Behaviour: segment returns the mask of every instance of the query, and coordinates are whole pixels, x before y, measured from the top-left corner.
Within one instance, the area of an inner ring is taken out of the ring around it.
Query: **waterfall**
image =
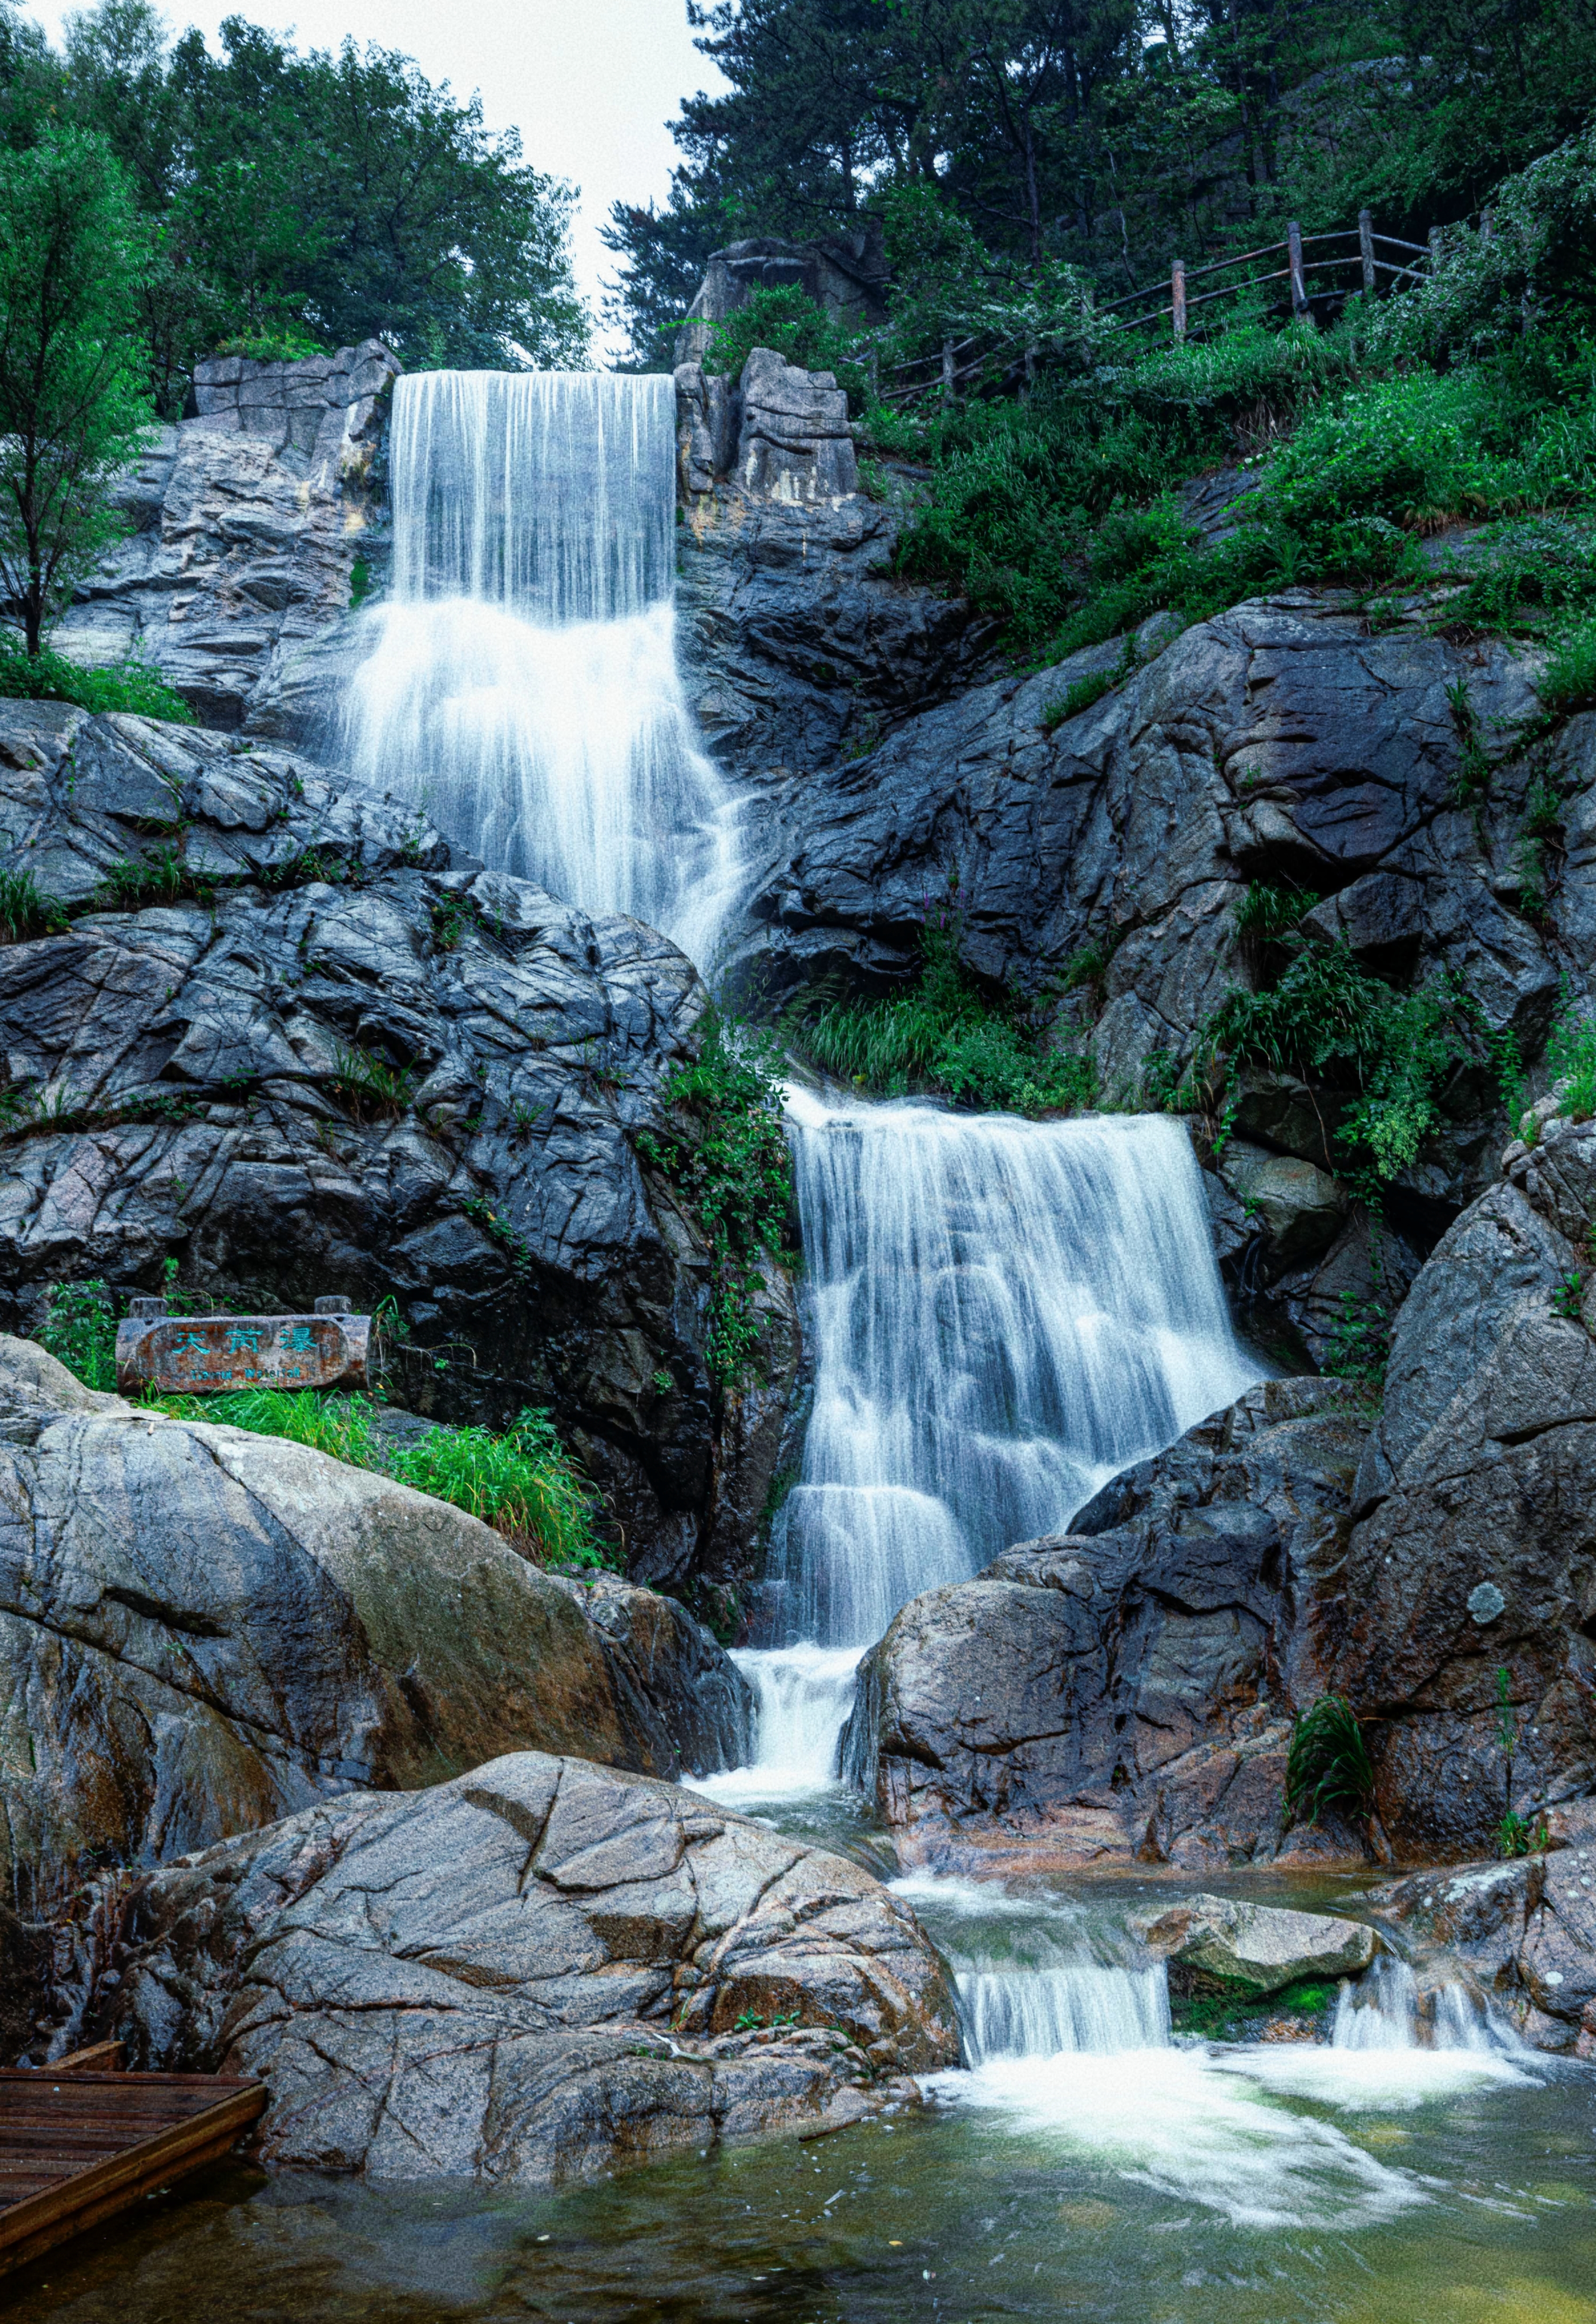
[[[1167,1966],[1161,1962],[1141,1969],[1083,1963],[1051,1969],[960,1970],[955,1978],[966,2064],[973,2068],[1000,2058],[1049,2058],[1067,2053],[1105,2055],[1169,2047],[1171,2037]]]
[[[1165,1445],[1257,1379],[1231,1332],[1195,1160],[1184,1129],[1162,1116],[1107,1117],[1049,1123],[946,1111],[926,1103],[832,1103],[794,1090],[788,1105],[806,1260],[806,1326],[815,1361],[814,1403],[800,1471],[774,1528],[762,1634],[772,1646],[832,1649],[825,1683],[805,1691],[797,1670],[782,1715],[781,1747],[789,1766],[828,1759],[848,1704],[835,1658],[865,1651],[909,1597],[971,1576],[1010,1544],[1061,1529],[1109,1476]],[[773,1733],[761,1723],[761,1762],[775,1766]]]
[[[449,837],[494,868],[528,877],[590,913],[625,913],[658,926],[706,967],[735,885],[737,860],[730,794],[699,747],[676,670],[673,594],[675,547],[674,385],[668,376],[429,372],[401,376],[395,386],[389,442],[393,524],[392,595],[364,617],[372,643],[346,696],[343,747],[357,779],[411,798]]]
[[[1495,2023],[1460,1980],[1441,1984],[1423,1997],[1412,1967],[1389,1953],[1381,1953],[1359,1980],[1343,1982],[1339,1994],[1331,2046],[1343,2052],[1403,2052],[1419,2050],[1490,2053],[1520,2050],[1522,2046],[1507,2024]]]

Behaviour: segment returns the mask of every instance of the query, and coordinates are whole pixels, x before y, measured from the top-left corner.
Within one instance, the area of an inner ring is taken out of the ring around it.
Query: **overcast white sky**
[[[165,1],[163,11],[174,32],[197,24],[213,44],[222,18],[233,13],[280,32],[295,32],[300,47],[336,47],[346,35],[409,53],[434,82],[447,80],[461,97],[479,89],[490,128],[519,127],[529,161],[580,187],[582,196],[572,244],[579,285],[595,308],[600,281],[616,263],[597,238],[613,200],[664,199],[676,150],[665,126],[683,96],[720,79],[692,45],[683,0],[225,0]],[[64,18],[75,8],[34,3],[28,10],[59,45]]]

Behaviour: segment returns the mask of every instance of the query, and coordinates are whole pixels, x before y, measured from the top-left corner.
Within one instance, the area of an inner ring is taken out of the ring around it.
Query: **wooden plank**
[[[225,2153],[265,2107],[268,2096],[263,2084],[234,2082],[222,2097],[180,2122],[0,2211],[0,2274],[23,2264],[59,2242],[135,2201],[142,2195]]]
[[[121,2070],[125,2061],[125,2045],[121,2040],[113,2039],[87,2046],[60,2059],[43,2070],[57,2075],[95,2071],[113,2072]]]

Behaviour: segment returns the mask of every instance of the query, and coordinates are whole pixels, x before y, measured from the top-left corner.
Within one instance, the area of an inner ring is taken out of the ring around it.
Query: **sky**
[[[597,238],[613,200],[664,200],[676,150],[665,126],[684,94],[721,84],[718,73],[692,46],[683,0],[162,0],[173,32],[197,25],[214,45],[220,21],[235,13],[278,32],[295,32],[300,47],[337,47],[346,35],[408,53],[434,82],[448,80],[458,97],[480,91],[489,128],[521,130],[526,160],[582,189],[572,246],[578,285],[596,311],[601,281],[617,263]],[[74,8],[34,3],[27,10],[59,46],[63,20]]]

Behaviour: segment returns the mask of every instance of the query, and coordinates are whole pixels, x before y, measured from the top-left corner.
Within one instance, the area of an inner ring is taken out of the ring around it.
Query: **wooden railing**
[[[1356,270],[1357,281],[1344,285],[1374,294],[1385,276],[1387,289],[1416,284],[1434,264],[1442,230],[1433,229],[1428,246],[1375,233],[1370,212],[1363,210],[1355,228],[1304,235],[1296,221],[1289,221],[1285,240],[1230,255],[1189,271],[1181,258],[1173,259],[1169,277],[1097,307],[1099,315],[1114,318],[1110,329],[1132,331],[1169,318],[1176,341],[1185,339],[1190,315],[1197,308],[1272,282],[1287,282],[1293,315],[1311,317],[1315,299],[1333,295],[1343,287],[1333,280],[1310,289],[1308,279]],[[938,352],[891,366],[877,383],[881,401],[890,405],[906,404],[939,387],[944,406],[955,404],[962,388],[978,380],[995,392],[1035,376],[1039,351],[1017,338],[975,333],[961,340],[946,339]],[[1191,296],[1190,283],[1229,273],[1241,277]],[[1254,271],[1259,262],[1283,258],[1285,263],[1260,273]],[[1148,301],[1163,301],[1138,314],[1122,312]],[[1333,244],[1352,244],[1342,253],[1324,249]]]

